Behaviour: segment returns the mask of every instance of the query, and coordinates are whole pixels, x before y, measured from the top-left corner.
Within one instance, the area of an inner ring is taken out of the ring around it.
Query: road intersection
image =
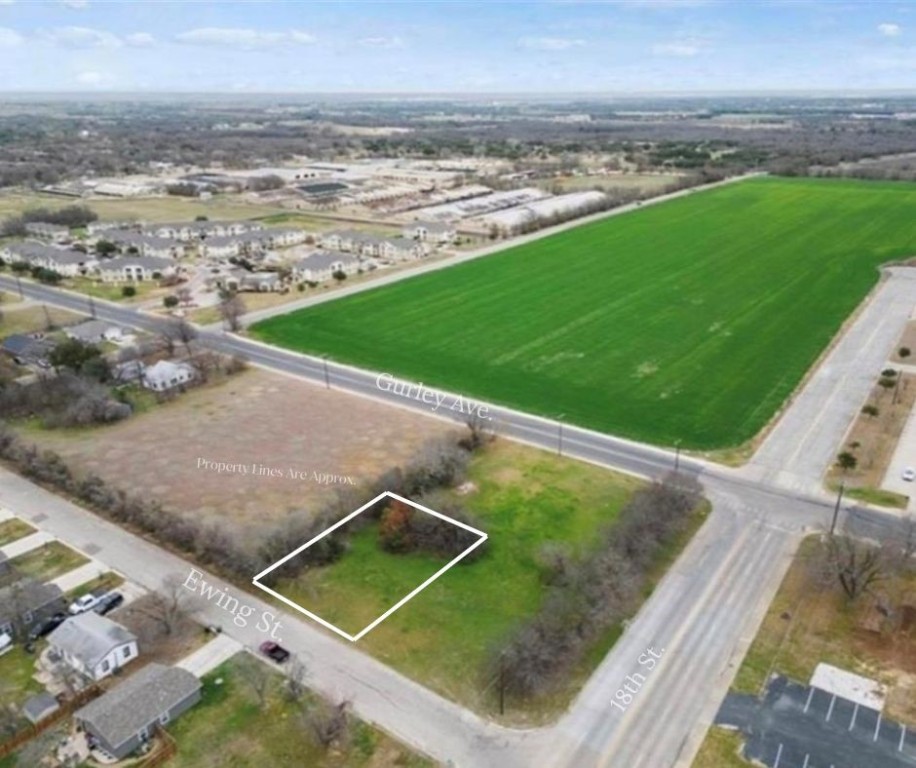
[[[739,471],[689,457],[677,458],[681,470],[699,476],[714,507],[709,518],[590,679],[566,714],[545,729],[519,730],[497,726],[409,680],[384,665],[288,615],[283,643],[301,655],[312,672],[312,683],[324,693],[352,698],[356,713],[444,763],[475,768],[525,766],[620,766],[652,768],[689,765],[804,534],[828,526],[833,502],[820,491],[821,478],[913,307],[911,270],[891,270],[797,397],[793,400],[752,461]],[[187,574],[191,564],[7,472],[0,475],[0,501],[29,520],[31,510],[43,510],[42,528],[66,541],[102,548],[95,556],[149,589],[161,588],[167,578]],[[493,405],[488,405],[500,435],[641,476],[658,477],[670,471],[676,460],[673,453]],[[198,340],[214,350],[243,355],[253,364],[405,408],[425,408],[424,404],[378,390],[377,373],[285,351],[229,334],[203,330]],[[624,713],[612,705],[613,695],[647,647],[666,649],[663,657]],[[156,333],[165,321],[118,305],[95,301],[98,318]],[[844,512],[856,519],[860,534],[876,536],[905,523],[901,517],[853,506]],[[24,282],[21,291],[39,302],[86,312],[86,297]],[[262,638],[251,630],[228,626],[226,632],[250,648]],[[0,276],[0,289],[17,290],[14,280]]]

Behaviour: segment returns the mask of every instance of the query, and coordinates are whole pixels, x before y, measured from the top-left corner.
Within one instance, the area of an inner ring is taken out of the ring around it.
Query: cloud
[[[114,48],[122,46],[122,41],[116,36],[108,32],[85,27],[70,26],[52,29],[41,33],[44,38],[54,44],[62,47],[75,48]]]
[[[379,36],[369,37],[360,39],[359,43],[364,46],[382,48],[399,48],[403,47],[403,40],[400,38],[395,36],[391,37]]]
[[[75,10],[79,10],[84,9],[89,6],[88,0],[60,0],[61,4],[66,7]]]
[[[897,37],[901,32],[901,27],[895,23],[882,23],[877,25],[877,30],[883,35],[889,37]]]
[[[676,42],[657,44],[652,46],[652,53],[657,56],[682,57],[692,57],[697,55],[702,52],[703,46],[697,42],[693,41],[680,41]]]
[[[6,6],[14,4],[14,0],[0,0],[0,6]]]
[[[246,49],[259,48],[290,43],[297,44],[309,44],[315,42],[315,37],[307,32],[300,31],[280,32],[258,30],[247,28],[231,28],[207,27],[194,29],[176,35],[176,40],[183,43],[196,45],[234,47]]]
[[[22,43],[24,39],[19,33],[12,29],[3,27],[0,27],[0,47],[9,47],[18,45]]]
[[[551,51],[560,51],[585,46],[586,42],[581,39],[562,38],[552,37],[523,37],[518,40],[518,45],[523,48],[532,50]]]
[[[124,41],[128,45],[134,47],[149,47],[155,44],[156,41],[152,34],[142,32],[125,35]]]

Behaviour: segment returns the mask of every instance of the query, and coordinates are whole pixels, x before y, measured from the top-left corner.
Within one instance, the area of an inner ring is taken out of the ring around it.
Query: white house
[[[162,360],[146,368],[143,373],[142,383],[145,388],[155,391],[167,391],[192,381],[196,374],[195,368],[186,363],[177,363],[170,361]]]
[[[51,269],[65,276],[72,277],[85,274],[95,269],[97,262],[95,258],[80,251],[52,247],[41,243],[27,241],[16,243],[6,244],[0,251],[0,259],[7,263],[26,262],[31,266]]]
[[[124,627],[109,619],[94,612],[90,611],[67,619],[48,636],[51,658],[56,657],[91,680],[100,680],[112,674],[138,656],[138,645],[136,636]]]
[[[113,243],[126,252],[132,249],[142,256],[172,259],[176,259],[185,255],[185,247],[183,243],[175,240],[156,236],[142,234],[132,231],[117,230],[109,233],[104,239]]]
[[[391,261],[402,261],[423,258],[427,253],[426,246],[423,242],[402,238],[380,238],[371,243],[371,253],[364,251],[364,255],[370,255]]]
[[[348,275],[352,274],[358,271],[360,263],[356,257],[347,254],[318,251],[302,259],[293,266],[293,278],[298,281],[321,282],[331,279],[335,272],[341,271]]]
[[[457,230],[452,226],[444,223],[418,221],[405,227],[402,233],[405,238],[422,242],[426,242],[437,245],[441,245],[454,243],[457,238]]]
[[[207,238],[200,243],[199,248],[201,256],[208,258],[226,258],[235,257],[239,255],[241,251],[242,244],[240,240],[237,236],[224,236],[214,235]]]
[[[176,272],[173,262],[169,259],[147,256],[124,256],[100,261],[97,271],[104,282],[140,282],[172,275]]]

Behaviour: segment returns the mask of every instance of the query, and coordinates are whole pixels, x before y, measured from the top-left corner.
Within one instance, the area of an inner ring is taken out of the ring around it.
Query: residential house
[[[107,341],[117,342],[123,340],[125,335],[123,329],[106,321],[98,320],[87,320],[81,323],[65,328],[63,333],[72,339],[77,339],[86,343],[97,344]]]
[[[14,334],[4,338],[0,343],[0,350],[14,360],[19,365],[37,365],[43,368],[49,367],[48,357],[55,344],[52,340],[34,335]]]
[[[175,274],[176,270],[172,261],[167,259],[148,256],[126,256],[103,260],[99,265],[98,271],[103,282],[139,282]]]
[[[129,230],[136,226],[134,223],[126,221],[97,221],[87,224],[86,229],[88,236],[95,236],[102,235],[101,239],[106,239],[104,235],[109,232],[117,230]]]
[[[115,365],[112,370],[112,376],[115,382],[122,384],[134,383],[138,383],[142,381],[145,369],[144,363],[139,360],[130,360]]]
[[[147,389],[160,392],[179,387],[193,380],[196,375],[196,371],[191,364],[162,360],[146,368],[143,373],[142,384]]]
[[[281,291],[284,287],[281,277],[277,272],[244,272],[240,277],[237,290],[242,291],[267,292],[274,292]]]
[[[310,233],[302,229],[288,228],[266,228],[257,233],[259,236],[265,248],[276,248],[289,247],[305,243]]]
[[[201,700],[201,682],[193,673],[178,667],[170,667],[157,663],[151,663],[73,714],[76,724],[88,735],[90,747],[100,748],[117,760],[125,758],[149,740],[157,726],[163,726],[176,719]]]
[[[199,244],[199,249],[200,255],[206,258],[221,259],[240,256],[242,248],[242,242],[239,237],[234,235],[228,236],[223,236],[215,235],[207,238]]]
[[[125,253],[136,252],[137,255],[168,259],[177,259],[185,256],[185,245],[175,240],[138,233],[133,231],[120,231],[112,232],[104,239],[115,244]]]
[[[57,243],[62,243],[70,240],[70,231],[68,227],[44,222],[29,222],[25,224],[25,229],[28,234],[46,240]]]
[[[0,590],[0,634],[7,634],[15,638],[23,638],[35,627],[55,614],[66,610],[67,602],[61,589],[56,586],[25,577],[16,581]]]
[[[454,243],[458,235],[456,230],[453,226],[443,223],[419,221],[409,225],[404,228],[402,233],[404,238],[438,245],[442,245]]]
[[[195,221],[194,222],[168,223],[153,225],[145,229],[144,233],[152,236],[177,240],[184,242],[190,242],[215,237],[222,237],[237,236],[247,232],[257,231],[263,228],[259,223],[249,221],[239,222]]]
[[[295,281],[322,282],[331,279],[335,272],[341,271],[348,275],[358,272],[360,265],[359,259],[349,254],[339,253],[332,253],[325,251],[316,251],[293,265],[293,277]]]
[[[4,245],[0,252],[0,259],[7,263],[25,262],[34,267],[41,267],[53,270],[65,276],[73,277],[82,274],[87,274],[95,269],[97,262],[95,258],[80,251],[57,248],[41,243],[26,241]]]
[[[402,238],[378,238],[371,244],[372,252],[368,253],[364,250],[363,255],[369,255],[389,261],[403,261],[422,258],[427,254],[427,246],[419,241]]]
[[[320,234],[318,239],[321,247],[334,251],[351,252],[359,249],[359,245],[365,236],[364,233],[353,230],[343,230]]]
[[[109,619],[94,612],[90,611],[69,618],[48,635],[51,658],[58,659],[91,680],[100,680],[112,674],[138,656],[138,645],[136,636],[124,627]]]

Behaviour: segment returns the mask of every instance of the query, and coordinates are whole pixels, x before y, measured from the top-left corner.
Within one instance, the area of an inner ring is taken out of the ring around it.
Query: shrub
[[[122,297],[126,297],[127,298],[136,296],[137,292],[136,288],[132,285],[126,285],[122,287],[121,292]]]

